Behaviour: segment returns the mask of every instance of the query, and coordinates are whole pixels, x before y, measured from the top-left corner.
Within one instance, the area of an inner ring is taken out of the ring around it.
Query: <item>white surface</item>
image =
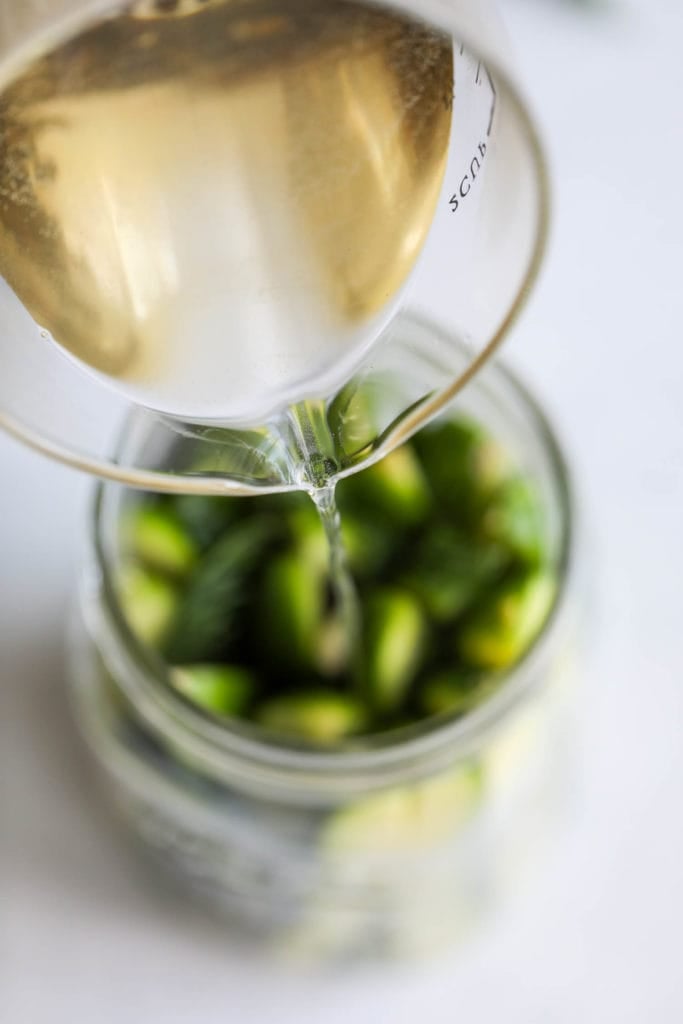
[[[7,1024],[233,1022],[400,1024],[412,1021],[525,1024],[678,1022],[683,1018],[680,925],[683,913],[683,632],[680,582],[683,575],[683,349],[680,342],[683,307],[683,141],[681,128],[683,9],[678,0],[619,4],[601,14],[551,0],[507,0],[508,16],[547,130],[556,180],[556,223],[551,255],[539,289],[507,352],[549,404],[572,452],[591,538],[590,641],[586,665],[581,796],[572,830],[530,892],[511,902],[470,946],[428,965],[315,977],[286,972],[234,950],[222,930],[189,906],[154,887],[115,834],[79,750],[65,705],[61,641],[84,519],[85,482],[0,439],[0,655],[2,839],[0,953],[0,1013]]]

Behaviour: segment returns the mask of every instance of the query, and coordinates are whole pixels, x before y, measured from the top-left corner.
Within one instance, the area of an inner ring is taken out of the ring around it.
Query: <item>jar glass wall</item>
[[[539,637],[486,701],[462,717],[442,715],[326,753],[277,743],[246,723],[223,724],[207,716],[173,691],[159,666],[136,641],[126,625],[111,582],[117,568],[119,520],[131,492],[110,483],[98,489],[92,546],[81,589],[78,618],[71,648],[74,703],[81,729],[124,819],[163,866],[206,895],[245,929],[289,952],[314,956],[405,953],[427,948],[461,934],[531,866],[561,809],[569,715],[567,662],[571,660],[574,557],[572,510],[564,461],[543,413],[518,381],[498,364],[483,371],[458,400],[455,412],[469,415],[503,443],[516,466],[535,482],[543,501],[547,546],[559,583],[554,607]],[[134,444],[147,441],[135,430]]]

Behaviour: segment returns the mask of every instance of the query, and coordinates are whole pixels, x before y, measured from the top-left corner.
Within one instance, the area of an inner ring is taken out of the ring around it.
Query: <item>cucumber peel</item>
[[[397,588],[376,591],[371,595],[365,608],[364,659],[364,686],[369,704],[380,714],[390,714],[399,710],[420,666],[427,633],[425,618],[417,599],[408,592]]]
[[[539,495],[530,480],[516,477],[505,482],[494,493],[481,514],[480,531],[484,538],[505,547],[513,554],[529,564],[537,565],[543,562],[545,534],[543,510]]]
[[[171,508],[160,504],[148,505],[142,503],[137,505],[124,526],[124,536],[132,555],[151,570],[173,576],[184,577],[190,572],[196,563],[199,554],[198,547]]]
[[[546,571],[531,572],[520,579],[509,581],[493,594],[488,602],[475,612],[458,634],[457,643],[458,654],[469,664],[480,669],[500,670],[513,665],[529,647],[540,631],[548,616],[556,594],[556,583],[552,574]]]
[[[255,721],[269,731],[321,745],[330,745],[361,732],[367,724],[367,716],[362,703],[353,697],[332,691],[321,690],[276,697],[261,704],[255,713]]]
[[[409,446],[405,445],[392,451],[377,463],[360,473],[342,480],[338,486],[339,503],[343,519],[347,511],[369,512],[373,518],[384,518],[387,522],[402,525],[418,524],[426,517],[431,505],[431,491],[419,461]]]
[[[159,648],[168,634],[177,614],[179,603],[178,593],[174,584],[166,578],[134,565],[128,565],[122,572],[118,581],[118,596],[124,616],[131,630],[141,642],[153,648]]]
[[[317,636],[323,620],[325,609],[325,577],[315,571],[294,552],[290,551],[275,557],[263,575],[259,622],[269,658],[280,671],[284,668],[308,668],[313,666]]]
[[[170,680],[175,689],[193,703],[215,714],[227,716],[243,715],[253,697],[256,687],[254,674],[245,669],[227,664],[199,664],[172,668],[170,672]]]

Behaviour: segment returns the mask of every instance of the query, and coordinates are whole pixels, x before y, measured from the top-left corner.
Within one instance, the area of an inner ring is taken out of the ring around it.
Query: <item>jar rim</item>
[[[104,660],[116,659],[124,671],[119,682],[146,726],[211,778],[271,797],[277,790],[297,802],[307,803],[358,795],[417,776],[431,774],[454,761],[470,758],[499,723],[537,688],[542,673],[535,671],[545,661],[566,616],[574,574],[575,552],[575,510],[569,469],[546,413],[514,372],[497,361],[480,373],[469,386],[472,391],[494,392],[502,387],[521,403],[539,439],[550,472],[559,520],[556,565],[559,588],[544,627],[522,657],[503,674],[496,690],[477,707],[462,715],[435,715],[414,724],[359,738],[328,751],[273,739],[263,728],[247,722],[222,722],[197,708],[170,686],[165,663],[137,639],[127,623],[118,603],[104,537],[111,517],[110,498],[125,488],[109,481],[97,485],[91,536],[99,596],[94,627]]]

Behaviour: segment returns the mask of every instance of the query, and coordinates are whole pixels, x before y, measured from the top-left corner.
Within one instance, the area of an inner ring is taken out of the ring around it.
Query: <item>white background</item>
[[[7,1024],[233,1022],[400,1024],[413,1021],[522,1024],[676,1022],[683,1020],[683,547],[683,316],[683,6],[679,0],[612,0],[611,6],[556,0],[506,0],[507,18],[549,142],[557,196],[552,250],[539,289],[505,353],[545,399],[571,453],[588,533],[589,571],[580,772],[576,812],[569,832],[529,891],[512,899],[470,945],[431,963],[315,976],[286,971],[235,949],[221,928],[183,900],[156,887],[116,834],[81,752],[65,704],[61,643],[68,600],[73,588],[85,518],[87,483],[0,438],[0,656],[2,839],[0,873],[0,1015]]]

